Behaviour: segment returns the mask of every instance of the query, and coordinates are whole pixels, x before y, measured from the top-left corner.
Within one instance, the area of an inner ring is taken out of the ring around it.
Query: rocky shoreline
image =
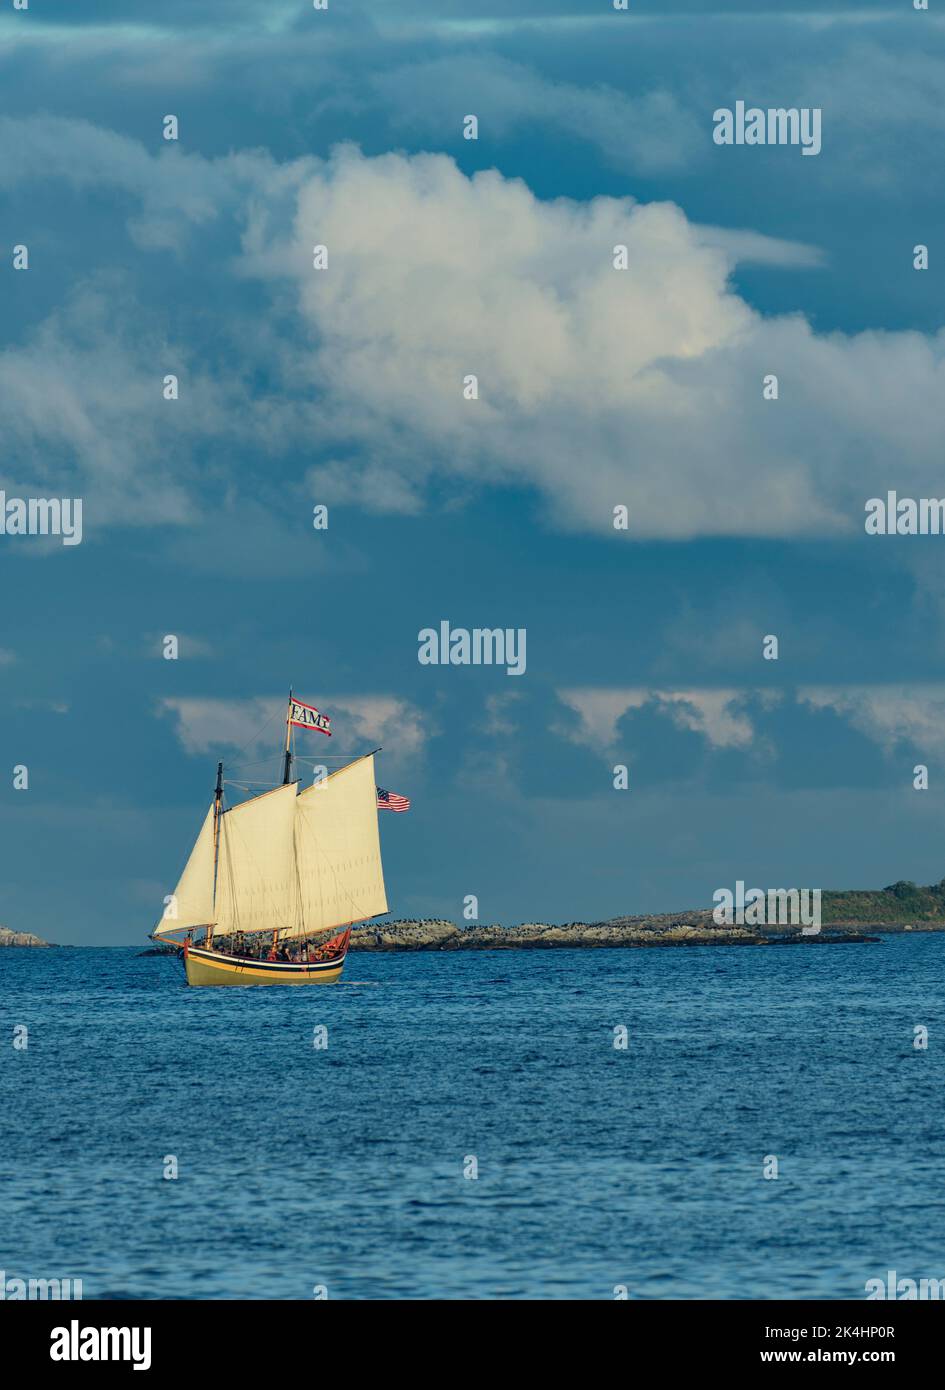
[[[363,924],[352,928],[350,950],[382,952],[579,948],[586,949],[645,948],[710,945],[737,946],[766,946],[846,944],[880,941],[879,933],[943,930],[942,924],[832,922],[815,935],[803,935],[798,928],[756,928],[715,924],[710,910],[625,917],[594,923],[529,923],[506,927],[495,925],[462,926],[446,919],[417,919]],[[31,933],[0,927],[0,947],[57,949],[54,945]],[[171,943],[151,947],[140,952],[143,956],[178,955],[179,947]]]
[[[864,934],[859,923],[855,928],[829,928],[816,935],[806,936],[796,929],[760,931],[738,926],[720,926],[713,921],[711,911],[621,918],[599,923],[570,923],[562,925],[528,923],[512,927],[482,926],[460,927],[448,920],[416,920],[366,924],[351,929],[350,949],[377,952],[581,948],[643,948],[708,945],[751,945],[826,944],[876,942],[880,938]]]

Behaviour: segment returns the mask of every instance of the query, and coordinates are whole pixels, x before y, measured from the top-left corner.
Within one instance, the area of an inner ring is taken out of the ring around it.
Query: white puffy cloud
[[[421,750],[431,730],[427,717],[420,709],[404,699],[392,696],[371,694],[359,696],[345,695],[329,696],[322,702],[337,722],[338,731],[343,734],[349,746],[375,745],[384,748],[385,760],[407,761]]]
[[[750,747],[756,741],[756,730],[744,706],[748,698],[768,706],[778,701],[779,693],[768,690],[743,690],[716,688],[681,690],[659,690],[642,687],[604,688],[577,687],[557,690],[558,699],[580,716],[577,728],[560,730],[573,740],[605,751],[616,747],[618,740],[617,728],[620,720],[629,712],[648,706],[669,717],[677,727],[702,735],[711,747],[721,749]]]
[[[235,767],[251,780],[264,779],[266,773],[252,773],[249,764],[270,755],[275,772],[285,728],[286,695],[232,699],[212,697],[164,697],[157,702],[156,713],[173,719],[176,736],[186,752],[195,755],[235,749]],[[405,699],[384,694],[344,694],[320,698],[317,706],[333,720],[331,738],[301,731],[294,744],[300,763],[314,763],[326,755],[355,756],[378,746],[385,748],[385,763],[390,764],[409,760],[420,752],[431,727],[420,710]]]
[[[293,238],[246,245],[251,266],[261,274],[295,277],[312,340],[308,368],[336,423],[345,417],[361,452],[346,461],[340,487],[338,464],[312,469],[312,482],[379,508],[419,497],[432,475],[535,487],[561,527],[608,532],[616,503],[629,505],[631,534],[674,539],[702,535],[801,535],[859,530],[865,499],[895,482],[904,493],[937,476],[940,428],[935,403],[945,385],[944,338],[911,333],[817,334],[801,316],[764,319],[732,291],[728,278],[738,251],[694,227],[673,204],[638,205],[623,199],[541,202],[520,182],[491,171],[466,178],[447,156],[365,156],[344,148],[301,187]],[[329,271],[311,271],[312,241],[329,246]],[[780,400],[762,400],[762,376],[779,375]],[[461,382],[470,372],[478,377],[480,400],[464,400]],[[629,270],[612,268],[613,245],[628,246]]]
[[[44,172],[86,190],[111,185],[138,201],[130,225],[140,246],[188,248],[188,238],[221,221],[241,232],[242,254],[229,270],[258,279],[271,296],[273,315],[248,334],[223,321],[219,332],[234,349],[225,384],[208,381],[190,425],[191,439],[247,439],[309,463],[306,481],[324,501],[353,501],[376,510],[418,510],[435,479],[440,494],[474,485],[532,487],[557,526],[612,535],[613,506],[628,505],[631,537],[796,536],[860,531],[865,500],[894,486],[903,495],[925,495],[938,484],[941,432],[938,403],[945,387],[945,333],[818,334],[801,315],[764,318],[733,291],[729,275],[740,255],[802,264],[810,251],[755,236],[699,228],[673,203],[642,205],[627,199],[541,202],[521,181],[492,170],[467,177],[447,155],[366,155],[342,146],[326,161],[307,159],[281,165],[259,151],[210,160],[176,151],[154,156],[136,142],[86,125],[45,119],[4,122],[0,134],[13,156],[0,176],[8,184]],[[172,458],[151,447],[142,373],[131,374],[123,352],[72,341],[71,357],[59,352],[55,319],[22,354],[10,348],[0,368],[22,447],[73,437],[80,462],[133,495],[136,463],[121,424],[144,436],[142,475],[164,477],[154,520],[181,519],[193,468],[182,436]],[[120,388],[89,402],[68,384],[94,368],[93,392],[113,362]],[[780,400],[762,400],[762,376],[779,376]],[[329,269],[312,269],[312,246],[329,246]],[[480,400],[463,399],[466,375],[478,376]],[[260,366],[267,385],[239,394],[232,383],[254,382]],[[616,244],[628,247],[628,270],[612,268]]]
[[[231,699],[208,697],[164,697],[157,702],[157,714],[173,718],[177,738],[186,752],[196,755],[220,749],[235,749],[248,758],[263,755],[278,747],[279,732],[278,717],[281,708],[284,718],[285,700],[278,697],[259,697],[247,699]]]
[[[645,688],[624,688],[612,689],[574,688],[556,690],[559,700],[578,715],[580,724],[575,728],[561,727],[560,732],[573,741],[604,750],[611,749],[617,742],[617,723],[632,709],[642,708],[652,696]]]
[[[699,733],[713,749],[748,749],[767,754],[771,750],[767,738],[758,732],[752,714],[754,709],[768,710],[788,703],[816,711],[830,711],[890,755],[904,742],[931,756],[945,756],[945,682],[921,682],[912,684],[840,684],[806,685],[790,693],[760,687],[683,689],[579,687],[557,689],[558,700],[579,717],[577,725],[561,723],[553,732],[599,751],[610,752],[619,748],[618,725],[627,713],[646,708],[669,718],[679,728]]]
[[[945,682],[925,682],[908,684],[819,685],[802,687],[798,692],[798,699],[815,710],[831,710],[889,754],[904,741],[931,755],[942,756],[945,752]]]
[[[0,350],[0,428],[4,441],[3,483],[8,495],[48,495],[53,488],[77,492],[84,500],[84,528],[87,533],[99,524],[132,525],[179,524],[195,518],[196,451],[208,440],[237,439],[230,384],[220,385],[179,347],[170,349],[162,333],[135,302],[126,278],[107,274],[87,281],[22,341]],[[169,371],[184,381],[181,401],[164,402],[162,381]]]

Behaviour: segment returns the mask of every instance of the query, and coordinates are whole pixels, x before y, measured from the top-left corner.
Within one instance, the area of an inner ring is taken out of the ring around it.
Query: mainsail
[[[379,844],[374,756],[370,754],[336,771],[301,793],[297,799],[295,844],[301,907],[299,926],[288,935],[299,936],[359,921],[388,911]]]
[[[288,783],[219,813],[216,846],[212,805],[175,891],[177,917],[164,917],[151,934],[157,938],[181,929],[209,925],[214,936],[243,932],[275,932],[280,939],[305,937],[388,912],[379,845],[374,757],[366,755],[298,794],[298,783]]]
[[[212,802],[170,902],[166,905],[165,914],[152,932],[153,937],[162,937],[180,929],[208,925],[214,921],[213,887],[214,867],[214,806]]]

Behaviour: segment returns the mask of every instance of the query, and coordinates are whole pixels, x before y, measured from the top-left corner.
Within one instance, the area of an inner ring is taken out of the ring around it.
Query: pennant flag
[[[316,730],[331,737],[330,722],[330,717],[319,712],[315,707],[292,698],[289,704],[287,722],[291,725]]]
[[[378,810],[386,809],[396,812],[407,812],[410,808],[410,799],[376,787]]]

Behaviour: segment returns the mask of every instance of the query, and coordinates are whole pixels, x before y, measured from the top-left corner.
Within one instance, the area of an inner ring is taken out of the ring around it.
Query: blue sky
[[[157,917],[210,793],[217,755],[252,780],[278,768],[279,717],[255,738],[290,684],[334,716],[333,752],[382,746],[381,783],[413,797],[410,816],[380,818],[392,913],[459,918],[466,894],[478,895],[481,921],[570,920],[710,904],[713,891],[736,880],[828,888],[941,879],[945,728],[943,537],[866,537],[863,504],[874,495],[940,496],[943,375],[940,152],[945,20],[906,4],[633,3],[627,15],[599,3],[421,3],[163,3],[46,3],[0,14],[0,217],[3,277],[0,401],[6,495],[83,497],[83,544],[1,537],[2,923],[68,943],[139,941]],[[823,151],[715,146],[711,113],[736,102],[823,109]],[[417,633],[440,623],[527,629],[527,671],[418,665]],[[311,270],[313,243],[329,245],[329,271]],[[464,373],[479,375],[480,401],[462,401]],[[180,660],[161,659],[163,634],[180,636]],[[12,270],[12,246],[29,244],[29,272]],[[762,401],[764,373],[779,375],[779,400]],[[164,374],[180,376],[180,400],[163,401]],[[329,506],[328,531],[311,529],[313,504]],[[762,637],[779,636],[779,661],[762,660]],[[930,790],[913,790],[912,768],[929,765]],[[930,269],[913,270],[915,244],[930,245]],[[465,114],[479,116],[479,141],[461,138]],[[630,531],[613,532],[616,504],[629,507]],[[612,269],[615,243],[629,246],[629,270]],[[180,140],[161,138],[166,114],[180,118]],[[629,766],[630,790],[611,787],[617,763]],[[29,766],[29,790],[13,790],[16,764]]]

